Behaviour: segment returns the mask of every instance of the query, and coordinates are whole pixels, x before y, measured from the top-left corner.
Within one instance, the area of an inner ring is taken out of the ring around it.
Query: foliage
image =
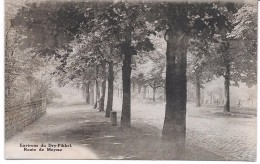
[[[212,66],[211,62],[212,58],[211,60],[210,44],[212,43],[206,41],[206,40],[200,38],[196,39],[190,40],[190,44],[187,55],[187,66],[188,64],[187,74],[188,80],[192,82],[194,85],[196,82],[196,80],[199,80],[200,87],[203,87],[203,84],[210,82],[212,79],[213,81],[213,74],[214,76],[211,66]]]
[[[163,87],[164,86],[165,78],[165,70],[166,72],[165,66],[166,68],[165,56],[166,44],[163,37],[162,33],[155,35],[150,35],[149,38],[154,46],[155,50],[154,50],[150,52],[144,52],[134,58],[136,64],[133,70],[132,78],[136,79],[138,84],[141,85],[148,85],[152,87],[153,88]]]
[[[257,28],[256,24],[251,21],[256,19],[256,6],[246,5],[238,6],[237,12],[228,16],[230,23],[230,31],[222,31],[214,35],[216,42],[212,44],[211,58],[208,62],[212,62],[212,70],[215,75],[220,76],[225,76],[226,65],[227,61],[230,65],[230,78],[234,85],[238,86],[239,82],[243,82],[250,86],[256,84],[256,28]]]

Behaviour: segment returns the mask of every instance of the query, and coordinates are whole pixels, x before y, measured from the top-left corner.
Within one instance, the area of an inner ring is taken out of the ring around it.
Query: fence
[[[19,131],[21,131],[27,126],[46,113],[46,101],[42,100],[38,100],[40,101],[36,101],[19,105],[8,107],[5,108],[5,139],[7,139],[9,138]]]

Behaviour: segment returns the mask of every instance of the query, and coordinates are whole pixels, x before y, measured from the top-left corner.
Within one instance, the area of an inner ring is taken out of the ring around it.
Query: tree
[[[95,67],[96,69],[95,74],[95,78],[96,92],[96,99],[94,107],[94,109],[99,108],[99,104],[100,94],[99,81],[98,82],[99,76],[99,67],[97,64]]]
[[[187,62],[188,67],[187,74],[188,80],[192,82],[195,86],[196,100],[196,106],[199,107],[201,106],[201,95],[200,91],[202,87],[203,89],[203,84],[210,82],[213,78],[213,73],[211,70],[211,61],[210,63],[211,57],[209,48],[211,43],[207,40],[202,38],[198,38],[196,39],[191,39],[190,42],[187,55]]]
[[[86,83],[86,78],[81,78],[82,74],[86,68],[79,67],[82,65],[89,67],[89,62],[95,62],[97,68],[96,75],[102,78],[102,94],[99,102],[100,110],[103,111],[104,109],[105,78],[105,67],[106,61],[103,61],[104,55],[98,46],[93,46],[98,44],[101,40],[97,39],[98,32],[94,31],[92,26],[96,26],[98,17],[93,9],[94,8],[101,11],[104,6],[106,6],[106,2],[102,5],[94,3],[78,3],[71,2],[67,3],[50,3],[52,4],[42,3],[38,5],[34,4],[28,4],[26,8],[22,8],[14,20],[14,24],[26,27],[26,32],[29,36],[27,42],[27,47],[29,43],[38,53],[48,57],[54,56],[61,61],[61,65],[57,68],[58,72],[62,72],[71,77],[70,80],[80,77],[83,81],[87,85],[91,84],[91,80]],[[86,62],[81,62],[80,65],[76,65],[78,67],[75,72],[75,64],[69,66],[65,66],[68,64],[68,56],[73,55],[71,47],[69,46],[70,42],[76,39],[80,40],[83,34],[91,36],[87,42],[83,43],[83,45],[89,44],[89,45],[81,48],[85,50],[85,54],[89,49],[93,53],[87,55],[81,54],[73,58],[76,60],[82,58]],[[99,99],[98,78],[96,76],[97,100]],[[74,69],[62,70],[66,67],[70,67],[73,66]],[[60,51],[67,51],[66,55],[61,55]],[[102,70],[100,74],[99,66],[102,62]],[[88,78],[91,79],[91,76]],[[94,74],[87,74],[90,75]]]
[[[255,39],[256,31],[256,25],[251,21],[257,19],[254,15],[256,12],[256,8],[254,5],[250,5],[246,4],[246,5],[233,6],[232,12],[220,10],[223,14],[225,14],[229,20],[229,26],[228,30],[223,30],[218,33],[218,35],[215,35],[216,41],[214,45],[213,56],[211,57],[211,61],[214,66],[212,67],[214,72],[217,76],[224,76],[225,96],[224,112],[230,112],[230,85],[238,86],[240,84],[237,82],[244,82],[250,86],[256,83],[256,50],[254,46],[256,43],[256,37]],[[243,45],[247,44],[247,47],[243,46]]]
[[[54,56],[57,58],[64,58],[58,52],[57,50],[62,49],[66,51],[73,51],[67,46],[71,41],[78,37],[80,33],[88,34],[92,32],[93,35],[106,34],[104,38],[109,38],[106,36],[115,36],[115,47],[118,47],[123,55],[121,59],[123,64],[122,68],[123,72],[123,88],[124,92],[123,101],[122,124],[126,125],[130,125],[130,90],[128,89],[130,85],[131,65],[131,61],[132,55],[136,55],[137,51],[144,48],[149,49],[149,40],[145,37],[147,30],[141,30],[144,24],[144,22],[140,19],[144,18],[138,14],[145,9],[144,5],[121,3],[114,4],[109,2],[105,2],[101,4],[97,3],[83,3],[85,2],[78,3],[71,2],[67,3],[51,3],[29,4],[20,10],[13,22],[14,25],[26,27],[25,33],[29,36],[26,40],[24,47],[30,46],[35,48],[36,52],[44,56]],[[66,55],[63,64],[66,65]],[[131,32],[135,32],[134,36]],[[140,27],[138,28],[132,28],[134,27]]]
[[[101,76],[103,77],[101,85],[101,89],[102,87],[101,91],[100,104],[99,109],[100,113],[102,111],[104,111],[104,103],[105,99],[106,85],[106,78],[107,80],[106,75],[106,61],[102,60],[101,62],[102,74]]]
[[[112,111],[113,103],[113,93],[114,89],[113,85],[114,87],[113,81],[114,83],[114,69],[113,71],[114,63],[111,61],[109,61],[108,64],[109,69],[108,82],[108,97],[107,102],[106,113],[105,117],[110,117],[110,112]]]
[[[50,59],[54,56],[56,60],[59,60],[61,64],[57,68],[57,75],[60,77],[59,82],[64,79],[64,84],[69,83],[65,77],[69,77],[69,80],[73,79],[77,79],[77,75],[81,77],[76,80],[78,84],[79,83],[89,84],[83,76],[82,74],[85,70],[73,70],[75,63],[71,62],[71,68],[65,68],[67,63],[67,59],[73,50],[69,45],[70,42],[75,39],[75,36],[80,33],[80,28],[81,24],[89,21],[94,17],[85,17],[83,7],[91,6],[91,4],[83,3],[75,3],[71,2],[67,3],[28,3],[23,7],[19,9],[17,14],[11,22],[12,26],[17,27],[22,27],[25,29],[18,33],[26,35],[23,43],[20,47],[21,49],[25,49],[30,46],[36,54],[46,59]],[[81,4],[82,8],[77,5]],[[71,73],[65,71],[72,71]],[[67,75],[64,74],[68,73]]]
[[[168,141],[175,145],[173,148],[183,148],[185,141],[186,121],[185,123],[186,117],[186,63],[187,43],[188,39],[186,35],[187,23],[188,23],[186,9],[185,4],[169,4],[167,16],[168,20],[168,24],[169,28],[166,33],[167,50],[166,53],[167,62],[166,67],[166,108],[164,124],[162,134],[162,140]]]
[[[105,53],[101,50],[101,48],[103,44],[100,43],[100,39],[94,34],[90,33],[86,37],[83,33],[79,38],[77,42],[73,43],[73,48],[78,50],[69,56],[74,57],[73,61],[77,61],[76,66],[78,72],[86,71],[85,72],[85,81],[88,80],[87,85],[94,82],[95,80],[96,86],[96,102],[94,108],[98,107],[100,112],[104,111],[104,102],[106,86],[106,62],[107,62],[105,57],[106,57]],[[101,83],[101,96],[100,98],[99,91],[99,83]],[[79,75],[72,71],[67,71],[73,74],[74,75],[79,76]],[[79,45],[81,46],[76,46]]]
[[[122,114],[121,117],[121,126],[126,127],[130,127],[131,115],[131,75],[132,67],[131,69],[132,60],[132,56],[137,54],[137,51],[141,51],[144,50],[148,51],[153,48],[147,37],[147,30],[145,30],[144,22],[142,21],[143,17],[141,14],[146,9],[141,3],[134,4],[127,3],[123,2],[115,4],[109,4],[103,11],[99,13],[99,25],[105,26],[103,33],[106,36],[111,36],[109,35],[115,36],[115,47],[119,47],[118,48],[121,54],[122,64],[122,70],[123,92]]]
[[[164,41],[163,34],[162,32],[158,33],[157,31],[156,35],[150,35],[149,38],[151,42],[154,46],[154,50],[153,51],[140,54],[138,57],[134,58],[136,65],[133,70],[133,72],[132,76],[136,79],[137,83],[148,86],[149,85],[153,90],[153,101],[155,101],[156,94],[156,90],[161,87],[165,87],[165,70],[166,65],[165,56],[166,42]]]
[[[80,24],[89,22],[94,18],[92,17],[85,17],[83,7],[86,7],[92,4],[84,3],[79,3],[69,2],[65,3],[59,2],[61,3],[29,3],[24,7],[20,8],[16,17],[12,21],[12,26],[21,26],[25,28],[23,32],[27,37],[24,43],[23,47],[25,48],[30,47],[34,48],[35,52],[42,55],[42,56],[51,57],[55,55],[56,58],[61,58],[57,50],[62,49],[66,49],[68,44],[75,38],[80,31]],[[80,9],[78,5],[82,6]]]
[[[215,6],[215,4],[199,3],[168,3],[166,15],[168,28],[165,34],[165,38],[167,42],[166,61],[167,59],[166,70],[166,108],[164,124],[162,134],[162,139],[167,147],[168,146],[170,150],[182,156],[185,146],[186,124],[186,110],[187,86],[186,69],[187,65],[186,58],[188,47],[189,36],[204,37],[212,38],[217,30],[228,28],[226,24],[228,19],[222,14],[219,11]]]
[[[24,30],[22,28],[14,27],[12,26],[11,22],[16,12],[14,11],[21,7],[22,6],[17,6],[12,3],[8,2],[6,3],[5,20],[5,47],[5,90],[6,104],[7,102],[7,105],[14,95],[13,90],[14,86],[14,82],[21,72],[19,71],[20,67],[15,65],[19,64],[16,62],[17,58],[16,58],[15,54],[18,49],[24,38],[23,34],[19,36],[18,31]]]
[[[257,71],[256,67],[257,65],[256,60],[257,62],[257,51],[256,47],[257,43],[257,24],[256,26],[257,18],[257,10],[256,3],[254,4],[244,4],[243,6],[238,9],[237,13],[234,14],[232,21],[233,27],[234,25],[232,32],[227,34],[227,37],[232,40],[231,49],[232,54],[237,54],[234,58],[236,65],[239,64],[239,67],[235,67],[235,71],[233,72],[237,72],[233,77],[236,81],[240,81],[247,84],[249,86],[255,85],[257,80],[256,71]]]
[[[38,58],[37,54],[34,53],[31,48],[21,49],[21,47],[24,43],[26,39],[26,36],[23,32],[25,28],[21,26],[16,26],[13,24],[13,20],[19,9],[23,7],[23,4],[18,3],[14,4],[13,2],[7,1],[6,4],[6,8],[5,18],[6,20],[5,33],[5,91],[6,105],[7,107],[12,105],[21,104],[32,101],[42,99],[47,99],[49,103],[52,98],[46,96],[51,96],[51,88],[50,90],[51,80],[49,76],[47,80],[43,80],[43,77],[46,77],[46,68],[49,63],[43,63],[43,59]]]
[[[113,36],[108,35],[103,31],[97,27],[94,34],[91,35],[96,36],[88,41],[90,42],[84,43],[83,49],[87,49],[87,51],[93,51],[96,60],[91,62],[96,62],[97,66],[96,67],[96,75],[98,75],[101,79],[102,89],[102,93],[100,99],[99,98],[99,93],[98,80],[96,80],[97,96],[97,98],[99,102],[99,109],[100,111],[104,111],[104,105],[106,86],[106,81],[108,77],[108,95],[106,111],[106,117],[110,117],[110,111],[112,111],[113,101],[113,94],[114,72],[114,65],[118,65],[119,61],[120,61],[119,54],[119,53],[113,42]],[[106,64],[108,64],[109,69],[107,74]],[[100,74],[99,71],[99,64],[102,68]],[[86,41],[83,38],[82,42]],[[92,33],[88,33],[89,36]]]

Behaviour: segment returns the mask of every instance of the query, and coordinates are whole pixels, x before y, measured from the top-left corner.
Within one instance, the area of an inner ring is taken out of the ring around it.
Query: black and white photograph
[[[239,161],[256,162],[257,158],[257,9],[257,0],[88,0],[4,0],[4,27],[4,90],[3,118],[4,128],[4,159],[9,160],[34,159],[52,159],[119,160],[227,161]]]

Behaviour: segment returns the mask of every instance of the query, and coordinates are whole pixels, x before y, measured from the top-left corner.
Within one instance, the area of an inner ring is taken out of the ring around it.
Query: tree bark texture
[[[187,19],[186,21],[187,14],[185,11],[186,4],[183,4],[173,4],[169,5],[168,13],[169,27],[166,38],[167,44],[166,57],[167,61],[166,70],[166,108],[165,117],[162,134],[162,142],[165,147],[168,147],[167,151],[165,151],[165,155],[169,157],[172,155],[176,155],[176,158],[181,158],[185,151],[186,124],[186,109],[187,89],[187,85],[186,70],[187,64],[186,60],[187,46],[187,40],[185,28],[187,24]]]
[[[147,89],[146,91],[147,87],[146,85],[142,86],[144,87],[143,94],[143,98],[146,99],[146,95]]]
[[[90,105],[94,105],[94,85],[93,80],[90,84],[90,95],[89,93],[90,97]]]
[[[135,90],[135,81],[136,80],[132,79],[132,89],[133,89],[132,91],[134,94]]]
[[[195,77],[196,76],[195,82],[196,80],[196,105],[197,107],[201,107],[201,101],[200,86],[200,79],[198,74],[196,73]]]
[[[230,65],[231,59],[229,53],[230,46],[230,42],[228,41],[226,41],[222,43],[222,45],[224,49],[225,54],[223,54],[224,64],[225,64],[224,81],[224,85],[225,91],[223,92],[225,92],[224,96],[225,94],[224,108],[224,112],[230,112]]]
[[[113,86],[114,78],[113,63],[111,60],[108,64],[109,68],[108,83],[108,91],[107,104],[105,117],[110,117],[110,112],[112,111],[113,103],[113,90],[114,90]]]
[[[153,100],[155,103],[156,90],[156,81],[154,79],[153,90]]]
[[[123,50],[124,54],[123,59],[122,73],[123,85],[123,100],[122,107],[121,122],[121,126],[124,127],[130,127],[131,125],[131,72],[132,68],[131,67],[131,63],[132,55],[130,51],[130,44],[126,45],[124,45]]]
[[[106,87],[106,61],[103,60],[101,63],[102,69],[102,78],[101,91],[101,95],[100,100],[99,104],[100,102],[99,110],[100,112],[104,111],[104,103],[105,99]]]
[[[85,90],[86,88],[86,103],[89,104],[90,104],[90,86],[89,82],[87,82],[86,86]]]
[[[228,63],[226,63],[226,73],[224,77],[225,94],[225,100],[224,104],[225,102],[224,107],[224,112],[230,112],[230,64]]]
[[[95,109],[99,108],[99,104],[100,94],[99,84],[98,80],[99,72],[99,68],[97,64],[96,69],[96,80],[95,81],[96,85],[95,83],[96,89],[96,99],[95,103],[94,108]]]
[[[141,94],[141,87],[142,87],[140,83],[138,86],[138,97],[142,97],[140,96]]]

